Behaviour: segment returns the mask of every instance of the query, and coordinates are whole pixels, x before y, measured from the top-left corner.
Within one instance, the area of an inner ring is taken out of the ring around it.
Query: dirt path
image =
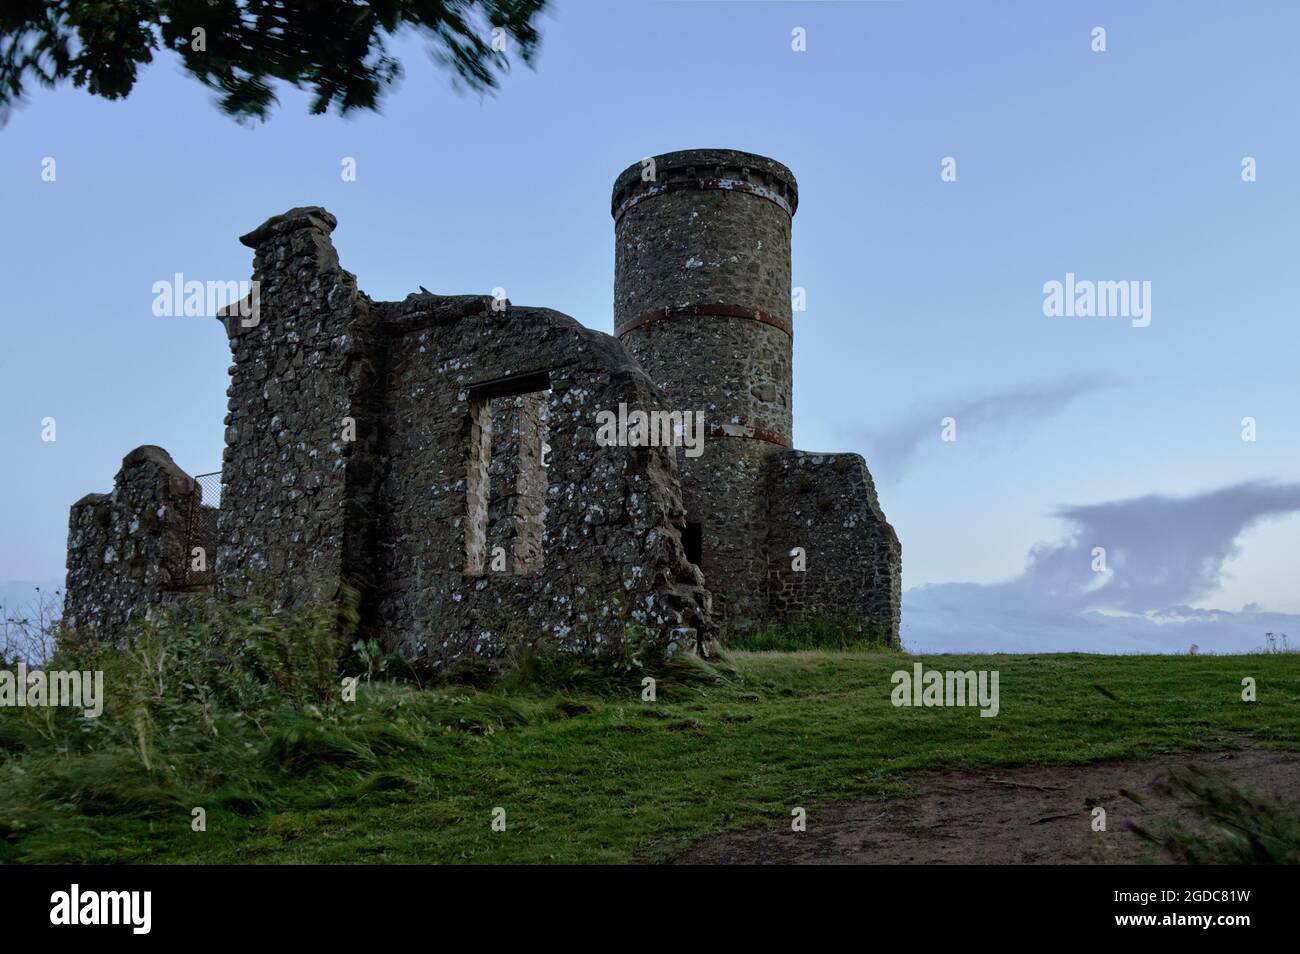
[[[788,821],[778,829],[761,829],[709,838],[690,849],[676,863],[927,864],[1137,863],[1162,860],[1150,844],[1126,829],[1128,820],[1158,832],[1169,820],[1190,818],[1184,802],[1151,793],[1150,782],[1170,769],[1193,764],[1222,776],[1245,790],[1261,793],[1291,807],[1300,807],[1300,754],[1249,748],[1233,752],[1167,756],[1150,760],[1102,763],[1067,767],[1035,767],[967,773],[930,773],[909,778],[912,796],[808,806],[807,831],[791,832]],[[1099,804],[1106,810],[1106,832],[1093,832],[1091,806]],[[1142,805],[1119,793],[1124,790],[1140,794]]]

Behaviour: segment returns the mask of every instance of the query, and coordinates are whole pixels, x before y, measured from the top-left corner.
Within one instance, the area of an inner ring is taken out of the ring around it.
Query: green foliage
[[[481,686],[396,680],[393,666],[359,685],[355,703],[342,702],[341,674],[284,643],[301,638],[328,656],[365,639],[352,631],[331,635],[351,614],[326,605],[278,613],[252,605],[139,627],[123,651],[65,648],[68,660],[103,663],[107,703],[103,717],[90,721],[68,710],[0,710],[0,862],[153,862],[157,863],[510,861],[617,862],[666,859],[705,834],[786,819],[791,797],[814,801],[898,791],[910,772],[1147,757],[1161,752],[1232,747],[1244,732],[1267,746],[1300,748],[1300,675],[1292,656],[1214,657],[1103,657],[1076,655],[929,658],[925,664],[954,669],[998,669],[1002,675],[999,717],[982,719],[975,709],[892,707],[890,674],[914,661],[894,651],[737,652],[716,663],[681,654],[659,666],[645,665],[634,654],[613,667],[583,655],[552,655],[520,644],[505,673]],[[1244,663],[1266,689],[1258,703],[1242,704],[1238,679]],[[493,806],[507,807],[511,838],[493,835],[488,821]],[[206,808],[208,832],[192,832],[190,811]],[[372,648],[343,658],[359,673]],[[306,667],[306,675],[274,671],[286,659]],[[656,680],[656,702],[642,701],[645,678]]]
[[[1300,816],[1269,799],[1247,793],[1224,781],[1193,766],[1170,774],[1158,787],[1163,794],[1188,799],[1201,825],[1173,824],[1159,835],[1139,826],[1132,826],[1136,834],[1164,849],[1176,862],[1190,864],[1300,864]]]
[[[887,649],[891,645],[886,633],[863,633],[859,628],[827,619],[811,619],[806,621],[784,624],[770,624],[723,634],[722,643],[728,649],[755,652],[773,651],[786,652],[814,649],[840,650],[853,649]]]
[[[365,640],[357,640],[352,644],[351,649],[356,661],[360,668],[359,673],[364,676],[366,681],[370,682],[375,675],[381,675],[387,671],[390,657],[384,654],[378,640],[372,638]]]
[[[126,97],[134,88],[140,68],[152,62],[158,50],[175,52],[188,72],[220,95],[220,108],[233,117],[265,119],[276,102],[275,81],[312,91],[311,112],[375,110],[384,91],[401,76],[401,63],[386,50],[390,37],[410,28],[429,42],[434,61],[453,72],[456,83],[478,92],[494,89],[510,62],[505,54],[492,48],[492,31],[499,29],[526,64],[533,60],[540,38],[535,23],[546,0],[443,0],[437,3],[403,0],[374,3],[338,0],[119,0],[110,4],[88,0],[7,0],[0,8],[0,119],[22,98],[29,81],[51,87],[64,80],[108,100]]]
[[[646,676],[666,681],[667,687],[718,684],[735,675],[734,669],[722,660],[707,661],[689,653],[678,653],[668,659],[648,664],[642,662],[639,651],[640,637],[635,629],[630,628],[624,639],[622,656],[614,659],[592,653],[573,653],[549,651],[525,643],[513,646],[503,670],[498,673],[492,685],[499,690],[509,692],[528,690],[609,695],[627,691],[627,687],[639,686]]]
[[[216,626],[220,633],[238,634],[234,642],[237,668],[251,676],[254,683],[270,687],[293,706],[300,708],[311,704],[331,709],[336,701],[340,658],[347,639],[357,626],[356,593],[348,592],[336,601],[318,598],[287,612],[272,612],[265,603],[247,603],[228,610],[222,608]]]

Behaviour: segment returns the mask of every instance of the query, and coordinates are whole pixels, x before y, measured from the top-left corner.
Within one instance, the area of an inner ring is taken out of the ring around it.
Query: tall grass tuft
[[[1199,823],[1192,826],[1174,823],[1159,835],[1137,825],[1132,826],[1135,833],[1165,850],[1177,862],[1189,864],[1300,864],[1300,816],[1269,799],[1243,792],[1234,786],[1193,766],[1172,773],[1156,786],[1161,793],[1186,799]]]
[[[194,805],[227,805],[238,811],[268,805],[277,772],[306,771],[325,764],[363,764],[378,749],[394,745],[385,727],[349,736],[328,723],[341,702],[339,672],[341,655],[356,624],[355,596],[345,591],[340,599],[311,599],[284,609],[258,599],[239,605],[203,604],[162,610],[151,619],[135,621],[116,644],[63,633],[47,663],[48,669],[103,671],[103,713],[87,719],[80,710],[55,707],[6,709],[0,723],[0,860],[6,855],[5,843],[24,836],[25,860],[62,862],[81,858],[69,844],[86,844],[85,819],[104,817],[141,819],[186,818]]]

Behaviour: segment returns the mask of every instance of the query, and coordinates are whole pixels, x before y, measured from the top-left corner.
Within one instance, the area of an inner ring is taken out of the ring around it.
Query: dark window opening
[[[683,545],[687,559],[697,566],[702,566],[702,524],[698,522],[687,521],[682,538]]]

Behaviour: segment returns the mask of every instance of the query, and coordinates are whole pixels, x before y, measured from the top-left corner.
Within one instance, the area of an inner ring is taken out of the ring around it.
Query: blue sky
[[[413,38],[404,41],[406,76],[378,115],[313,117],[292,89],[268,124],[244,127],[220,114],[206,90],[163,56],[126,101],[111,104],[69,87],[35,93],[0,132],[0,259],[6,295],[0,436],[9,452],[0,474],[0,593],[62,577],[68,505],[87,492],[107,490],[124,453],[143,442],[163,445],[191,474],[219,469],[229,353],[215,320],[153,317],[151,285],[178,272],[207,281],[248,279],[252,255],[236,237],[288,207],[319,203],[337,215],[340,258],[373,298],[400,298],[420,284],[438,293],[485,293],[501,285],[515,303],[553,307],[610,331],[613,263],[609,192],[616,173],[646,155],[706,145],[751,150],[786,162],[801,182],[794,232],[794,284],[807,289],[808,310],[795,318],[795,445],[806,449],[863,451],[904,547],[904,640],[916,649],[1248,650],[1277,627],[1300,638],[1300,414],[1297,240],[1300,205],[1300,63],[1294,53],[1300,10],[1295,3],[735,2],[560,0],[547,18],[536,71],[517,66],[495,97],[458,96]],[[1044,316],[1043,285],[1070,272],[1082,279],[1151,281],[1152,323]],[[1088,553],[1105,545],[1130,585],[1095,588]],[[958,440],[940,441],[940,418],[956,417]],[[1058,564],[1072,577],[1064,590],[1042,574]],[[940,161],[956,158],[957,182],[941,182]],[[1244,156],[1257,159],[1258,181],[1241,181]],[[357,182],[341,181],[342,158],[356,158]],[[41,441],[42,418],[57,419],[57,441]],[[807,52],[791,51],[793,28],[807,30]],[[1240,439],[1245,416],[1257,419],[1258,440]],[[1095,26],[1106,28],[1107,52],[1091,50]],[[57,181],[40,179],[45,156],[57,160]]]

